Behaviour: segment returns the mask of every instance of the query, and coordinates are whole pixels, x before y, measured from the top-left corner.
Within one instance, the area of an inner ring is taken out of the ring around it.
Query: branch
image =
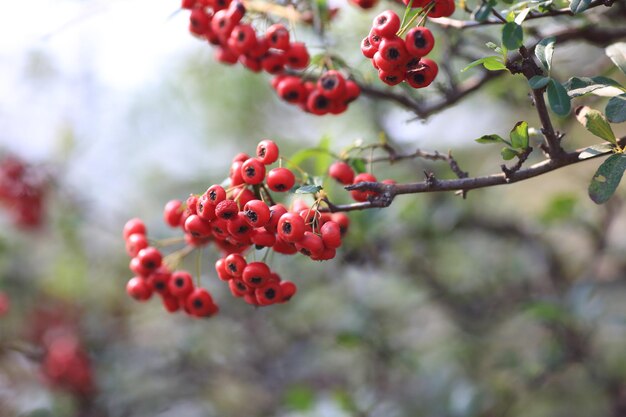
[[[362,182],[344,187],[347,190],[370,191],[377,194],[370,201],[343,205],[336,205],[326,200],[328,207],[320,209],[320,211],[336,212],[341,211],[351,211],[375,208],[388,207],[397,195],[449,191],[461,191],[466,192],[470,190],[514,183],[536,177],[556,170],[571,165],[590,159],[608,155],[610,151],[604,152],[585,159],[579,159],[579,155],[589,147],[585,147],[569,153],[565,153],[558,159],[547,159],[524,169],[509,174],[501,173],[478,177],[472,177],[444,180],[439,180],[430,174],[425,181],[416,183],[398,184],[387,184],[376,182]],[[626,143],[626,137],[621,137],[618,143],[622,146]]]

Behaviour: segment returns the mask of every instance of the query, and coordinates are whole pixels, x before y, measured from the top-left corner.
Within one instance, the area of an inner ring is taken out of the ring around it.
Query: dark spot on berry
[[[235,264],[230,263],[230,264],[227,265],[227,267],[230,271],[235,272],[237,271],[237,268]]]
[[[217,194],[213,189],[209,194],[208,196],[211,201],[215,201],[217,198]]]
[[[156,267],[156,263],[152,261],[148,261],[144,263],[144,267],[148,269],[152,269]]]
[[[279,184],[275,185],[276,190],[280,191],[284,191],[286,188],[287,187],[283,184]]]
[[[175,285],[180,288],[184,286],[185,283],[183,278],[177,278],[175,281]]]
[[[262,282],[262,278],[260,277],[252,277],[250,280],[252,283],[257,284],[261,283]]]
[[[247,287],[241,282],[237,282],[237,288],[241,291],[246,291],[247,289]]]
[[[392,82],[392,83],[397,81],[398,77],[394,75],[390,75],[392,76],[386,76],[385,78],[388,82]]]
[[[259,149],[258,154],[259,157],[264,157],[266,154],[266,148],[263,146],[262,145]]]
[[[334,89],[337,84],[337,81],[335,77],[324,77],[321,83],[323,89],[326,90],[330,90]]]
[[[246,217],[251,220],[254,224],[255,223],[258,221],[258,217],[256,213],[254,211],[250,210],[249,210],[245,212]]]
[[[422,74],[420,73],[418,73],[413,75],[413,78],[415,82],[420,84],[425,82],[425,76]]]
[[[308,249],[304,248],[303,247],[300,251],[300,253],[305,254],[303,255],[310,256],[311,254],[311,253]]]
[[[292,227],[290,223],[289,222],[285,222],[283,225],[282,229],[285,234],[290,234],[292,230]]]
[[[240,234],[245,234],[249,229],[249,227],[244,225],[242,225],[237,229],[237,233]]]
[[[251,178],[255,176],[256,172],[256,171],[253,166],[249,166],[245,171],[246,176]]]
[[[221,19],[220,19],[218,23],[218,27],[221,28],[222,28],[226,27],[227,23],[225,18]]]
[[[414,45],[418,48],[422,48],[426,47],[427,42],[420,32],[417,32],[414,38]]]
[[[203,303],[202,300],[198,299],[195,299],[193,302],[193,307],[195,307],[197,309],[201,309],[203,307]]]
[[[277,43],[278,39],[278,37],[276,33],[273,33],[271,37],[270,38],[270,39],[273,44]]]
[[[245,33],[242,31],[241,30],[238,34],[237,39],[239,42],[243,42],[246,38]]]
[[[382,25],[387,22],[387,17],[385,16],[380,16],[377,21],[378,26],[379,25]]]
[[[276,296],[276,292],[274,289],[270,288],[271,289],[267,289],[264,294],[267,299],[270,300],[274,299]]]
[[[389,59],[392,60],[396,60],[400,57],[400,53],[398,49],[394,48],[390,48],[387,54]]]
[[[161,290],[165,289],[165,283],[163,282],[156,282],[158,283],[154,284],[155,289],[160,290]]]
[[[315,100],[315,107],[319,109],[323,109],[328,107],[330,103],[328,99],[325,97],[321,95],[318,95]]]
[[[264,248],[264,246],[257,244],[255,244],[255,249],[260,250]]]

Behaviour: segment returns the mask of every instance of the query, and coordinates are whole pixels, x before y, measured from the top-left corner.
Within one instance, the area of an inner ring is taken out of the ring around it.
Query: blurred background
[[[399,153],[418,149],[452,152],[462,169],[475,176],[499,172],[499,148],[474,143],[474,139],[493,132],[504,136],[519,119],[538,127],[523,77],[503,76],[464,101],[423,121],[387,102],[360,98],[342,116],[310,116],[276,98],[267,76],[216,63],[211,47],[188,34],[188,15],[176,0],[34,0],[0,3],[0,148],[5,174],[9,168],[26,171],[29,199],[0,206],[0,417],[13,416],[242,416],[388,417],[403,416],[626,416],[626,229],[623,186],[607,204],[597,207],[587,196],[587,186],[600,161],[592,160],[519,184],[469,192],[466,199],[452,193],[399,196],[389,208],[350,213],[351,227],[336,260],[316,263],[302,256],[274,256],[271,268],[298,285],[298,293],[289,303],[256,309],[231,296],[212,268],[219,255],[214,248],[204,251],[202,280],[220,306],[220,315],[204,321],[165,312],[157,299],[140,304],[126,295],[125,286],[131,275],[120,229],[129,218],[141,217],[155,239],[177,236],[161,222],[163,205],[172,198],[182,199],[226,178],[232,156],[239,152],[253,153],[260,138],[275,139],[285,156],[323,143],[336,152],[357,141],[376,142],[383,131]],[[338,2],[339,12],[330,32],[334,49],[369,80],[376,76],[356,47],[385,3],[365,13]],[[603,73],[624,82],[600,48],[580,43],[557,47],[554,65],[557,79]],[[391,165],[375,165],[375,175],[403,182],[422,181],[425,169],[444,179],[454,177],[446,163],[413,160]],[[598,142],[572,119],[554,119],[567,135],[563,145],[569,150]],[[304,162],[304,167],[321,174],[333,160],[319,157]],[[334,202],[350,202],[340,186],[325,183]],[[315,52],[319,42],[303,28],[295,31]],[[497,32],[487,28],[476,37],[497,40]],[[583,98],[580,103],[602,106],[603,98]],[[626,134],[624,124],[613,126],[618,136]],[[465,65],[450,58],[456,73]],[[62,377],[59,363],[73,371]]]

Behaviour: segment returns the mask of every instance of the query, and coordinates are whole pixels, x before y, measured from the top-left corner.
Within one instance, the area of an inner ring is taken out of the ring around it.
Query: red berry
[[[303,236],[300,240],[295,243],[295,246],[298,251],[306,256],[315,257],[320,255],[324,249],[324,244],[321,237],[314,233],[309,231],[305,231]]]
[[[268,186],[272,191],[283,192],[289,191],[293,187],[295,183],[295,177],[292,171],[287,168],[279,167],[280,168],[275,168],[269,171],[267,175],[266,181]]]
[[[215,184],[208,188],[205,194],[206,194],[210,203],[215,206],[222,201],[226,199],[226,192],[222,186]]]
[[[256,45],[256,34],[254,29],[251,25],[247,24],[240,24],[235,27],[231,33],[228,42],[229,47],[236,52],[240,54],[244,54],[251,49]]]
[[[210,30],[211,24],[212,16],[207,13],[203,8],[197,8],[191,11],[190,18],[189,31],[197,35],[202,35]]]
[[[409,58],[409,55],[407,51],[405,42],[403,39],[394,36],[393,38],[386,38],[380,43],[378,52],[386,63],[390,65],[389,67],[383,66],[386,64],[383,64],[377,60],[376,62],[380,69],[391,70],[395,68],[404,66]]]
[[[351,166],[345,162],[339,161],[332,164],[329,168],[329,176],[337,181],[342,184],[348,185],[353,183],[355,174]]]
[[[290,44],[290,45],[285,55],[286,60],[286,64],[293,69],[297,70],[306,68],[309,64],[310,58],[308,51],[304,43],[300,42],[294,42]]]
[[[422,58],[420,61],[420,66],[417,70],[409,72],[406,75],[407,82],[411,87],[416,88],[422,88],[426,87],[432,83],[436,77],[438,72],[438,67],[435,61],[427,58]]]
[[[168,293],[164,293],[163,295],[162,293],[162,302],[165,309],[170,313],[172,313],[178,311],[180,307],[180,302],[178,298]]]
[[[162,260],[162,256],[161,252],[157,249],[153,247],[147,247],[140,250],[137,255],[137,258],[142,266],[146,269],[151,271],[157,269],[161,264]]]
[[[277,282],[268,282],[260,288],[256,288],[254,294],[259,305],[264,306],[273,304],[282,301],[281,284]]]
[[[293,282],[289,281],[283,281],[280,283],[281,291],[281,302],[285,302],[289,300],[297,292],[297,288],[295,284]]]
[[[219,218],[212,221],[210,225],[213,236],[218,239],[222,240],[229,236],[227,228],[227,220]]]
[[[180,298],[184,298],[193,291],[194,287],[193,280],[191,274],[185,271],[176,271],[172,273],[172,274],[168,284],[169,293],[176,297]]]
[[[425,27],[416,27],[409,30],[406,36],[405,43],[407,52],[412,56],[421,58],[429,53],[434,48],[434,37],[429,29]]]
[[[123,236],[125,241],[129,236],[136,233],[142,234],[146,234],[146,229],[145,225],[141,219],[137,218],[129,219],[124,226],[123,231]]]
[[[346,93],[344,103],[348,104],[358,98],[361,92],[359,85],[355,82],[351,80],[347,80],[346,83]]]
[[[273,50],[266,53],[262,58],[261,65],[263,70],[270,74],[276,74],[282,72],[284,68],[286,62],[286,58],[284,54],[279,52],[274,52]]]
[[[198,216],[204,220],[208,221],[212,220],[216,217],[215,212],[215,206],[209,199],[209,197],[206,193],[199,197],[197,202],[197,206],[196,210]]]
[[[243,184],[244,182],[241,170],[243,163],[242,161],[234,161],[231,166],[230,168],[229,177],[231,181],[231,186],[235,186]]]
[[[338,223],[331,220],[323,224],[320,230],[321,237],[325,247],[330,248],[337,248],[341,246],[341,229]]]
[[[239,211],[239,208],[236,201],[232,200],[228,199],[229,200],[224,200],[219,203],[216,207],[215,212],[217,217],[221,219],[228,220],[235,218]]]
[[[251,200],[245,204],[244,209],[245,219],[252,227],[256,228],[265,226],[269,220],[270,216],[270,210],[266,203],[260,200]]]
[[[233,156],[232,163],[238,162],[236,161],[243,162],[250,158],[251,157],[247,154],[242,152],[237,154],[236,154],[234,158]]]
[[[137,256],[138,252],[143,249],[149,246],[148,240],[144,234],[135,233],[130,235],[126,241],[126,248],[127,254],[131,257]]]
[[[276,90],[277,94],[284,100],[290,103],[297,103],[303,101],[306,96],[307,96],[307,92],[302,81],[299,77],[293,76],[287,76],[282,79],[277,85]]]
[[[245,183],[253,185],[261,183],[264,180],[266,172],[265,165],[259,160],[255,158],[251,158],[244,162],[241,168],[241,174]]]
[[[306,104],[306,109],[310,112],[316,115],[323,115],[328,113],[330,109],[331,105],[331,101],[328,97],[324,96],[322,92],[318,89],[314,89],[308,96]]]
[[[390,70],[383,70],[382,68],[378,70],[378,75],[380,80],[389,85],[392,86],[396,85],[402,82],[405,78],[405,74],[406,74],[404,70],[398,68]]]
[[[277,226],[281,216],[288,212],[287,208],[281,204],[277,204],[270,207],[270,218],[268,222],[265,226],[266,230],[272,233],[277,233]]]
[[[184,230],[188,233],[195,238],[205,238],[211,235],[212,230],[210,226],[210,222],[201,218],[199,215],[195,214],[188,217],[185,222],[184,226]]]
[[[215,265],[215,269],[217,273],[219,279],[223,281],[227,281],[233,278],[233,276],[228,273],[226,265],[226,262],[224,258],[221,258],[216,261]]]
[[[273,163],[278,159],[279,155],[279,149],[275,142],[266,139],[261,141],[257,146],[256,151],[257,158],[265,165],[269,165]]]
[[[339,225],[341,232],[342,236],[346,234],[350,224],[350,220],[348,216],[344,213],[338,212],[339,213],[335,213],[331,214],[331,220],[335,222]]]
[[[214,303],[211,295],[205,288],[195,288],[187,297],[185,302],[186,310],[190,312],[191,315],[198,317],[208,317],[217,313],[217,307]]]
[[[378,47],[371,44],[369,37],[369,35],[362,40],[361,45],[361,50],[363,55],[368,58],[373,58],[375,53],[378,51]]]
[[[264,247],[272,247],[276,242],[276,238],[275,234],[268,231],[264,228],[258,228],[253,231],[251,237],[251,241],[258,249]]]
[[[290,243],[285,241],[279,237],[276,238],[276,243],[274,244],[272,248],[275,252],[287,255],[292,255],[298,252],[298,251],[293,243]]]
[[[141,263],[138,257],[133,257],[135,258],[132,258],[129,264],[129,269],[135,274],[139,276],[146,277],[148,277],[152,271],[152,270],[149,269],[144,267]]]
[[[383,38],[376,30],[372,28],[368,36],[369,44],[370,42],[371,46],[378,50],[379,46],[383,39]]]
[[[268,40],[270,48],[280,49],[285,51],[288,50],[290,45],[289,40],[289,32],[284,25],[279,23],[273,25],[268,28],[265,35]]]
[[[393,37],[400,28],[401,21],[398,15],[394,11],[390,10],[386,10],[374,18],[372,28],[376,30],[379,35],[383,37]]]
[[[271,272],[269,268],[265,263],[261,262],[252,262],[247,264],[243,271],[242,275],[242,279],[247,286],[253,288],[257,288],[261,287],[269,280]]]
[[[240,277],[243,271],[247,264],[244,258],[239,254],[229,254],[224,260],[226,268],[226,272],[233,277]]]
[[[229,14],[227,10],[218,10],[214,15],[211,22],[210,26],[212,31],[216,34],[222,39],[228,39],[235,25],[230,14]]]
[[[164,209],[163,216],[165,223],[172,227],[179,227],[183,211],[182,205],[182,201],[178,200],[171,200],[165,204]]]
[[[299,241],[303,237],[306,228],[304,219],[297,214],[288,212],[282,215],[278,223],[277,230],[278,236],[282,239],[287,242],[292,243]]]
[[[139,301],[145,301],[151,298],[152,294],[152,289],[143,278],[137,277],[132,277],[128,282],[126,288],[127,293],[132,297]]]
[[[253,230],[253,226],[250,225],[247,216],[241,211],[235,218],[228,221],[227,224],[227,229],[229,233],[232,237],[238,241],[243,242],[249,242],[249,238]]]
[[[447,17],[453,14],[455,9],[455,5],[454,0],[436,0],[434,6],[427,15],[432,18],[443,17]]]
[[[147,280],[152,289],[156,292],[163,295],[169,292],[168,284],[171,277],[171,273],[165,266],[161,266],[149,275]]]
[[[317,82],[317,89],[326,97],[332,100],[338,99],[342,98],[345,94],[345,79],[341,73],[335,70],[329,70],[320,77]]]
[[[235,278],[231,280],[230,279],[229,283],[229,288],[234,297],[243,297],[244,295],[252,293],[253,290],[246,285],[241,279]]]

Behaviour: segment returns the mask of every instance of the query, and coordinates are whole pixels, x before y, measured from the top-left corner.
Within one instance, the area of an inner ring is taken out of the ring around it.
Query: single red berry
[[[373,58],[375,53],[378,51],[378,47],[371,44],[369,37],[370,36],[366,36],[361,42],[361,50],[363,55],[368,58]]]
[[[386,63],[389,63],[390,67],[386,67],[378,61],[376,61],[380,69],[389,70],[399,67],[403,67],[409,59],[409,55],[406,48],[405,41],[398,37],[394,36],[393,38],[387,38],[383,39],[379,46],[379,50],[378,52]]]
[[[146,234],[146,229],[145,225],[141,219],[137,218],[129,219],[124,226],[123,231],[123,236],[125,241],[129,236],[136,233],[142,234]]]
[[[217,312],[217,307],[214,303],[211,295],[205,288],[195,288],[187,297],[185,302],[187,311],[189,311],[191,315],[198,317],[209,317],[213,315]]]
[[[227,256],[224,260],[226,267],[226,272],[233,277],[240,277],[243,271],[247,264],[244,258],[239,254],[234,253]]]
[[[326,97],[332,100],[343,98],[345,94],[345,79],[342,74],[338,71],[334,70],[329,70],[320,77],[317,82],[317,89]]]
[[[235,186],[243,184],[244,182],[242,175],[241,168],[244,162],[240,161],[234,161],[231,166],[230,168],[229,177],[231,181],[231,186]]]
[[[236,217],[232,219],[227,222],[227,229],[230,235],[235,239],[240,242],[249,242],[250,235],[252,234],[253,228],[249,223],[248,219],[245,213],[241,212]]]
[[[217,61],[223,64],[228,65],[233,65],[237,63],[240,55],[234,51],[230,49],[227,45],[223,45],[217,47],[214,54]]]
[[[276,91],[279,96],[284,100],[290,103],[297,103],[302,101],[307,94],[307,92],[302,81],[299,77],[293,76],[286,76],[277,84]]]
[[[383,70],[382,68],[378,70],[378,75],[380,80],[389,85],[392,86],[396,85],[404,81],[406,72],[402,69],[398,68],[390,70]]]
[[[215,212],[215,205],[210,201],[209,196],[205,193],[199,197],[196,208],[197,214],[199,217],[206,221],[212,220],[216,217]]]
[[[304,69],[308,66],[310,61],[310,57],[307,49],[305,44],[301,42],[294,42],[290,44],[290,45],[285,55],[286,60],[286,64],[293,69],[297,70]]]
[[[191,214],[196,214],[197,212],[197,206],[198,196],[192,194],[187,198],[186,203],[186,208],[190,213]]]
[[[256,34],[254,29],[251,25],[247,24],[241,24],[236,26],[231,33],[228,41],[228,45],[231,49],[240,54],[244,54],[251,49],[256,45]]]
[[[280,283],[281,291],[281,302],[286,302],[293,297],[297,291],[297,287],[296,286],[293,282],[289,281],[283,281]]]
[[[271,169],[267,175],[266,181],[268,186],[272,191],[283,192],[289,191],[294,186],[295,182],[295,176],[292,171],[287,168],[281,167]]]
[[[282,24],[278,23],[273,25],[268,28],[265,35],[268,40],[270,48],[273,48],[282,50],[287,51],[290,45],[289,40],[289,32],[286,27]]]
[[[324,244],[321,237],[314,233],[309,231],[305,231],[303,237],[298,241],[295,244],[296,249],[301,253],[307,256],[314,257],[319,256],[324,249]]]
[[[427,15],[432,18],[443,17],[447,17],[453,14],[455,9],[455,5],[454,0],[436,0],[434,6]]]
[[[188,217],[185,222],[184,226],[184,230],[188,233],[195,238],[205,238],[211,235],[212,231],[210,223],[208,220],[205,220],[198,215],[195,214]]]
[[[163,216],[165,223],[172,227],[179,227],[183,211],[183,205],[182,201],[178,200],[171,200],[165,204],[164,209]]]
[[[220,202],[216,207],[215,212],[217,217],[221,219],[228,220],[235,218],[239,211],[238,203],[233,200],[228,199]]]
[[[180,302],[178,298],[168,293],[164,293],[163,295],[162,293],[162,303],[167,312],[172,313],[178,311],[180,307]]]
[[[241,279],[235,278],[228,282],[230,290],[233,296],[238,297],[242,297],[248,294],[252,293],[253,290],[246,285]]]
[[[259,160],[265,165],[269,165],[273,163],[278,159],[279,155],[279,149],[275,142],[271,140],[266,139],[261,141],[257,146],[256,151],[256,155]]]
[[[147,247],[138,251],[137,257],[141,265],[146,269],[151,271],[156,269],[161,266],[162,258],[162,254],[157,248],[153,247]]]
[[[268,231],[264,228],[255,228],[250,238],[252,243],[259,249],[265,247],[272,247],[276,242],[276,238],[275,234]]]
[[[348,185],[353,183],[355,174],[351,166],[345,162],[341,161],[337,161],[329,167],[329,176],[337,181],[342,184]]]
[[[374,18],[372,28],[376,30],[379,35],[383,37],[393,37],[399,31],[400,27],[401,21],[399,17],[394,11],[390,10],[386,10]]]
[[[407,52],[414,57],[420,58],[427,55],[434,47],[434,37],[431,31],[425,27],[414,27],[407,32],[405,43]]]
[[[212,6],[215,11],[217,11],[227,9],[231,2],[231,0],[215,0],[207,1],[205,0],[207,4],[208,5]],[[226,10],[229,12],[229,16],[230,14],[230,10]]]
[[[259,159],[251,158],[245,161],[241,167],[241,174],[244,181],[245,182],[252,185],[261,183],[264,180],[266,172],[265,166]]]
[[[331,220],[323,224],[320,230],[321,237],[325,247],[330,248],[337,248],[341,246],[341,229],[338,223]]]
[[[285,241],[290,243],[294,243],[300,240],[304,235],[306,229],[304,220],[296,213],[289,212],[282,215],[278,223],[277,230],[278,236]]]
[[[210,24],[211,30],[221,38],[221,39],[227,40],[231,33],[234,28],[235,24],[232,19],[232,17],[227,10],[218,10],[214,15],[212,19]]]
[[[168,284],[169,293],[176,297],[180,298],[184,298],[193,291],[194,287],[193,280],[191,274],[186,271],[176,271],[172,273],[172,274]]]
[[[284,68],[286,61],[286,56],[282,53],[271,50],[261,57],[261,63],[262,69],[266,72],[270,74],[276,74],[282,72]]]
[[[340,212],[335,213],[331,214],[331,219],[339,225],[341,232],[342,236],[344,236],[347,232],[350,224],[350,220],[348,216],[344,213]]]
[[[148,240],[144,234],[135,233],[130,235],[126,241],[126,248],[127,254],[131,257],[137,256],[138,252],[143,249],[149,246]]]
[[[243,210],[244,212],[246,221],[253,227],[256,228],[265,226],[269,220],[270,216],[270,210],[266,203],[260,200],[255,200],[250,201],[246,203]]]
[[[246,8],[242,2],[238,0],[230,2],[228,9],[228,13],[230,17],[231,21],[237,23],[241,21],[246,12]]]
[[[262,62],[260,58],[253,58],[246,55],[240,55],[239,58],[239,62],[250,71],[257,73],[261,72],[262,68]]]
[[[215,269],[217,273],[219,279],[223,281],[228,281],[234,277],[228,273],[226,265],[226,262],[224,258],[221,258],[216,261],[215,265]]]
[[[331,105],[331,101],[328,97],[324,96],[320,90],[316,88],[309,94],[307,100],[306,105],[306,109],[311,113],[317,115],[322,115],[327,114],[330,110]]]
[[[361,92],[359,85],[355,82],[351,80],[347,80],[346,83],[346,91],[344,103],[348,104],[357,99],[359,96]]]
[[[372,28],[369,33],[368,38],[369,42],[374,49],[379,50],[379,46],[383,39],[383,38],[376,30]]]
[[[247,154],[242,152],[240,152],[233,157],[232,162],[233,163],[238,161],[243,163],[245,161],[251,157]]]
[[[436,77],[438,72],[438,66],[435,61],[427,58],[421,58],[420,62],[420,66],[417,70],[406,73],[406,78],[407,82],[411,87],[416,88],[422,88],[426,87],[432,83]]]
[[[171,273],[167,267],[161,266],[154,271],[148,276],[147,281],[148,283],[154,291],[162,295],[169,292],[168,285],[169,281],[171,278]]]
[[[215,206],[222,201],[226,199],[226,192],[222,186],[215,184],[208,188],[206,194],[210,203]]]
[[[276,282],[266,282],[262,287],[256,288],[254,294],[259,305],[264,306],[270,305],[282,301],[282,296],[280,283]]]
[[[255,194],[247,188],[237,188],[232,193],[232,199],[236,201],[240,207],[244,206],[250,201],[256,199]]]
[[[139,301],[145,301],[151,298],[152,294],[152,289],[143,278],[137,277],[132,277],[128,282],[126,288],[127,293],[132,297]]]
[[[283,204],[277,204],[270,207],[270,218],[268,222],[265,226],[266,230],[274,234],[277,232],[277,226],[281,216],[289,211],[287,209]]]
[[[144,267],[141,263],[138,257],[134,257],[130,260],[129,265],[129,269],[135,274],[139,276],[146,277],[148,277],[152,271],[152,270],[149,269]]]
[[[212,221],[210,225],[213,236],[217,239],[222,240],[229,236],[227,228],[227,220],[219,218]]]
[[[203,8],[196,8],[190,13],[189,31],[197,35],[202,35],[207,32],[211,28],[211,24],[212,16],[206,12]]]
[[[336,255],[336,249],[332,248],[324,248],[322,252],[321,252],[315,256],[311,256],[311,260],[322,261],[329,260],[333,259]]]
[[[246,265],[243,271],[242,276],[242,280],[248,287],[253,288],[258,288],[263,286],[267,281],[270,277],[271,272],[269,268],[265,263],[261,262],[251,262]]]
[[[246,55],[251,58],[262,58],[268,52],[269,48],[269,43],[265,37],[261,36],[257,36],[257,43],[252,49],[248,51]]]

